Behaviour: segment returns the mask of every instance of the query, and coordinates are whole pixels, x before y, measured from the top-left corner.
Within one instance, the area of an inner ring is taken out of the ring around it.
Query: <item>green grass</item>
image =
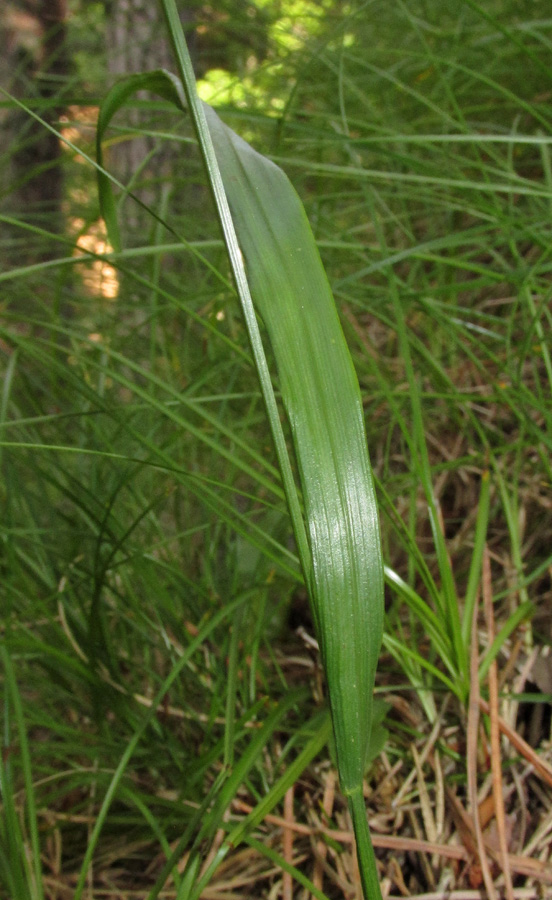
[[[265,897],[288,863],[264,822],[293,783],[301,785],[297,821],[322,800],[324,765],[335,758],[313,658],[289,625],[304,597],[301,570],[249,346],[189,122],[153,100],[139,102],[144,129],[158,150],[138,178],[157,185],[152,215],[140,211],[138,230],[124,230],[133,197],[125,196],[118,211],[126,249],[109,256],[120,277],[117,300],[87,291],[73,249],[77,234],[98,219],[94,166],[64,154],[66,231],[51,235],[49,209],[21,209],[8,181],[3,199],[0,343],[4,381],[0,401],[3,708],[2,817],[0,821],[0,895],[24,899],[54,896],[57,882],[79,897],[111,876],[114,891],[135,888],[144,896],[196,897],[229,877],[245,845],[277,871],[240,890]],[[241,85],[240,103],[223,103],[218,113],[232,128],[285,169],[302,199],[329,277],[359,381],[381,516],[386,580],[386,625],[377,691],[403,695],[420,714],[418,732],[436,722],[446,695],[449,726],[461,724],[469,690],[469,638],[485,541],[491,550],[498,637],[492,646],[481,633],[481,685],[493,657],[503,669],[523,623],[526,648],[548,645],[552,428],[550,335],[552,167],[548,89],[550,24],[545,6],[457,3],[446,13],[430,2],[417,6],[368,4],[335,17],[299,50],[273,52]],[[387,758],[410,767],[411,724],[395,712],[385,720]],[[185,161],[168,181],[155,167],[168,130]],[[463,759],[442,739],[460,790],[464,787]],[[413,893],[429,889],[422,870],[405,864]],[[312,882],[313,857],[295,865],[296,880]],[[328,876],[315,897],[343,896]],[[82,129],[76,143],[92,159],[91,132]],[[110,138],[127,134],[115,119]],[[2,147],[4,168],[16,149]],[[254,810],[242,820],[238,800]]]

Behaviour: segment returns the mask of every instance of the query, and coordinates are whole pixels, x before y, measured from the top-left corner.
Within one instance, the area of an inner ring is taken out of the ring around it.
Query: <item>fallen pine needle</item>
[[[475,602],[471,630],[470,675],[470,688],[467,733],[467,773],[468,795],[471,807],[473,827],[481,871],[488,896],[492,900],[498,900],[498,896],[491,876],[479,814],[479,810],[477,786],[477,753],[479,718],[479,702],[480,698],[479,683],[479,667],[477,621],[477,613],[478,603]]]
[[[285,794],[284,805],[284,816],[285,824],[283,832],[283,856],[285,860],[290,866],[293,865],[293,838],[294,832],[293,828],[294,820],[293,805],[294,789],[292,784]],[[290,872],[284,870],[282,884],[282,894],[283,900],[292,900],[293,894],[293,879]]]
[[[494,810],[498,836],[500,861],[502,869],[507,900],[513,900],[513,886],[509,862],[505,817],[500,746],[498,698],[498,680],[496,659],[491,664],[488,675],[490,719],[491,764]],[[482,577],[484,607],[489,645],[494,641],[495,633],[490,558],[487,546],[485,543],[483,559],[483,579]]]
[[[533,765],[535,771],[548,785],[552,787],[552,768],[546,761],[542,760],[530,745],[512,728],[508,724],[503,718],[499,716],[498,723],[500,730],[508,739],[514,748],[529,762]],[[489,715],[490,711],[489,705],[481,696],[479,699],[479,707],[485,714]]]
[[[322,840],[318,840],[316,847],[316,860],[314,868],[312,880],[315,887],[321,890],[323,885],[324,862],[327,854],[327,844]],[[323,813],[327,820],[332,814],[335,795],[336,777],[336,772],[331,768],[327,776],[322,805]]]

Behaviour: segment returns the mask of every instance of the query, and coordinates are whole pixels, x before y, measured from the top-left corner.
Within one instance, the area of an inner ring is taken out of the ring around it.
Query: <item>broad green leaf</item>
[[[204,107],[246,267],[254,303],[265,324],[277,364],[283,401],[292,431],[304,501],[312,562],[310,591],[316,628],[326,673],[342,789],[347,792],[355,788],[362,779],[371,718],[371,695],[382,634],[383,579],[376,505],[368,456],[360,391],[329,286],[303,206],[283,171],[257,152],[222,123],[212,108]]]
[[[331,291],[302,203],[283,171],[228,128],[209,105],[202,104],[213,142],[256,309],[266,327],[278,369],[282,397],[291,428],[303,496],[311,557],[301,559],[310,590],[314,617],[326,674],[342,788],[346,793],[357,786],[362,776],[369,735],[373,684],[382,635],[383,609],[383,577],[376,503],[366,441],[362,399]],[[102,107],[98,128],[99,142],[114,112],[137,90],[147,88],[184,107],[183,93],[174,77],[164,72],[132,77],[115,86]],[[99,172],[102,208],[111,236],[120,245],[113,201],[106,174]]]
[[[227,127],[210,107],[198,101],[185,49],[172,35],[185,77],[186,100],[180,83],[166,72],[139,76],[116,85],[104,103],[98,125],[98,160],[101,166],[101,139],[112,115],[134,90],[148,88],[171,100],[181,108],[189,107],[205,161],[246,322],[271,427],[311,604],[325,671],[341,787],[350,800],[366,894],[379,894],[362,795],[362,784],[369,745],[374,681],[383,628],[383,571],[376,502],[368,454],[360,390],[329,285],[303,206],[285,173]],[[283,403],[291,430],[304,511],[304,521],[279,418],[257,317],[262,318],[275,359]],[[100,171],[102,207],[114,246],[120,246],[108,177]]]

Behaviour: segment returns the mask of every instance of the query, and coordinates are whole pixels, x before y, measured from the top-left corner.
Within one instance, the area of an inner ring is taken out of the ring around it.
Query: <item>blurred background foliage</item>
[[[113,255],[98,211],[93,156],[95,125],[101,96],[120,73],[172,65],[160,13],[147,0],[6,0],[0,13],[0,149],[0,505],[0,587],[3,643],[16,676],[4,685],[0,893],[7,898],[72,897],[80,877],[113,893],[135,888],[153,899],[165,884],[176,897],[181,873],[173,866],[190,846],[208,856],[229,815],[258,808],[305,750],[315,755],[323,693],[309,613],[249,352],[190,124],[147,93],[115,120],[106,143],[108,169],[116,178],[124,252]],[[502,671],[503,715],[545,755],[550,754],[551,534],[552,367],[549,350],[552,192],[550,47],[552,23],[545,0],[370,2],[287,0],[180,4],[202,95],[233,128],[285,168],[305,205],[330,279],[363,392],[370,451],[377,479],[388,576],[386,640],[378,689],[383,696],[368,782],[373,787],[389,776],[390,792],[375,793],[372,810],[386,831],[411,836],[424,829],[417,786],[401,796],[409,811],[391,803],[413,765],[409,749],[438,724],[445,776],[465,800],[465,633],[457,649],[445,617],[427,618],[443,604],[474,602],[483,542],[491,554],[498,642],[481,625],[482,685],[491,653]],[[477,884],[477,874],[440,862],[434,873],[406,851],[399,859],[409,892]],[[310,822],[323,795],[332,755],[305,759],[297,792]],[[122,755],[136,737],[136,746],[97,839],[93,868],[84,861],[98,812]],[[522,797],[535,829],[551,803],[525,776],[507,796],[514,819]],[[342,849],[324,883],[327,898],[343,896],[343,879],[355,882],[354,864]],[[267,857],[247,890],[258,897],[283,877]],[[157,711],[152,699],[177,665],[182,669]],[[512,848],[520,854],[530,837],[528,824],[513,827]],[[247,762],[225,795],[221,787],[238,758]],[[489,478],[488,513],[478,532],[478,507]],[[382,854],[382,870],[396,893],[399,876]],[[438,776],[425,768],[432,799],[438,795]],[[448,841],[456,827],[446,818],[437,837]],[[337,801],[332,826],[348,827]],[[315,864],[306,838],[304,872]],[[186,655],[205,632],[199,651]]]

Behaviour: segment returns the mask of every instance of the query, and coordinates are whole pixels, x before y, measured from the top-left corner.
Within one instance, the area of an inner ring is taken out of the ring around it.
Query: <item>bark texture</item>
[[[19,3],[10,3],[0,6],[0,36],[3,52],[0,56],[0,83],[15,96],[34,108],[47,123],[55,127],[63,108],[63,90],[69,66],[66,50],[66,0],[29,0]],[[15,208],[18,214],[26,218],[43,220],[50,230],[55,230],[60,215],[63,186],[60,145],[57,136],[22,110],[15,108],[3,113],[0,121],[2,134],[0,150],[10,162],[2,166],[3,177],[2,192],[4,206]]]
[[[129,74],[161,68],[175,69],[165,23],[157,2],[150,0],[117,0],[109,4],[106,37],[109,72],[114,78]],[[137,170],[152,147],[152,141],[146,137],[133,137],[133,139],[117,144],[109,154],[109,163],[113,172],[125,183]],[[131,127],[139,124],[140,118],[139,113],[130,111],[125,120]],[[164,158],[160,166],[166,170],[170,159],[170,151],[168,146],[163,152]],[[186,28],[191,20],[190,11],[181,12],[182,25]],[[150,190],[144,200],[151,202],[153,198]]]

